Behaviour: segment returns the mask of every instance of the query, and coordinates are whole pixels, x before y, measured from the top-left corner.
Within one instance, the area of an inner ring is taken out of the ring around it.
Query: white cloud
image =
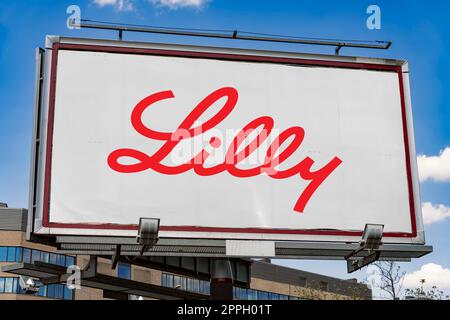
[[[134,10],[134,5],[133,0],[93,0],[92,2],[96,5],[100,7],[110,6],[113,7],[119,11],[130,11]]]
[[[211,1],[209,0],[149,0],[150,3],[156,6],[161,7],[167,7],[170,9],[176,9],[186,7],[197,8],[201,8],[207,3]]]
[[[423,220],[424,224],[430,224],[443,221],[444,220],[448,218],[450,218],[450,208],[444,205],[437,205],[433,206],[433,204],[429,202],[426,202],[422,204],[422,208]]]
[[[450,147],[443,149],[438,156],[433,156],[419,155],[417,159],[418,161],[419,174],[421,182],[428,180],[432,180],[441,182],[450,181]]]
[[[420,270],[411,273],[407,273],[404,278],[404,282],[403,283],[405,287],[412,289],[420,287],[421,285],[420,283],[421,279],[425,279],[424,288],[429,290],[432,286],[436,286],[438,289],[443,290],[450,289],[450,269],[443,268],[440,264],[429,263],[422,266]]]

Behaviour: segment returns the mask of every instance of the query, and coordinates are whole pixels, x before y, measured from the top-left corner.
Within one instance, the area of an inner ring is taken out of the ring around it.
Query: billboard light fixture
[[[159,238],[160,219],[156,218],[140,218],[138,232],[137,241],[142,247],[140,252],[141,256],[158,242]]]
[[[349,274],[360,269],[380,259],[380,253],[379,248],[382,243],[382,239],[383,235],[384,225],[376,224],[366,224],[362,237],[361,241],[359,243],[359,247],[351,253],[344,258],[347,260],[347,270]],[[368,251],[368,255],[363,257],[356,257],[356,255],[363,251]]]

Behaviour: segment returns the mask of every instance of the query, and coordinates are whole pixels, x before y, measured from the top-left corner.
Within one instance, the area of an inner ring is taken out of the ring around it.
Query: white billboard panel
[[[161,218],[161,236],[239,239],[357,241],[366,223],[385,224],[385,241],[423,243],[423,236],[417,182],[408,80],[403,73],[406,67],[403,62],[206,48],[73,40],[54,40],[46,58],[47,68],[41,127],[44,140],[37,178],[38,202],[35,233],[135,236],[139,217]]]

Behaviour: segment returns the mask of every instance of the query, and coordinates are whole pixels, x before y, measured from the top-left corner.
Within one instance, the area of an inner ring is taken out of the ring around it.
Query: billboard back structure
[[[424,243],[409,89],[408,66],[405,61],[273,52],[49,37],[45,54],[40,109],[37,113],[37,134],[41,142],[33,173],[34,232],[38,234],[114,236],[135,236],[139,219],[145,217],[161,219],[160,236],[179,238],[320,241],[357,242],[366,224],[384,224],[384,243]]]

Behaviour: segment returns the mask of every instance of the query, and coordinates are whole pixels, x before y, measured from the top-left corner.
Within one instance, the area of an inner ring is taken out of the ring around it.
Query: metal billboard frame
[[[48,36],[46,40],[46,49],[37,49],[36,80],[36,92],[31,165],[29,216],[27,232],[27,239],[43,242],[48,238],[56,240],[59,251],[70,254],[115,255],[118,245],[122,245],[121,255],[140,255],[135,238],[138,226],[128,226],[122,236],[95,236],[95,228],[88,226],[88,231],[81,236],[76,234],[60,234],[43,220],[43,216],[36,216],[36,211],[43,211],[44,186],[43,179],[36,178],[46,170],[47,163],[42,160],[45,156],[47,133],[43,126],[47,123],[49,114],[46,108],[50,103],[49,87],[57,79],[49,77],[56,53],[55,48],[76,48],[87,50],[95,46],[108,50],[113,47],[118,52],[125,52],[135,47],[137,55],[152,51],[156,54],[169,53],[195,57],[202,53],[201,57],[224,58],[228,55],[238,57],[243,60],[255,60],[265,61],[269,58],[274,59],[281,63],[289,64],[299,60],[310,61],[314,64],[319,65],[330,62],[335,66],[389,70],[398,73],[402,93],[403,119],[404,125],[405,151],[407,159],[412,227],[411,234],[393,235],[388,234],[382,239],[389,243],[379,247],[380,260],[391,260],[408,261],[412,258],[418,258],[432,251],[432,246],[424,246],[425,242],[419,197],[419,187],[415,154],[408,71],[408,65],[405,61],[360,57],[338,56],[296,53],[179,45],[75,38],[66,38],[55,36]],[[288,259],[344,259],[359,247],[358,243],[362,235],[361,231],[350,231],[354,241],[343,243],[336,231],[330,230],[315,230],[326,235],[325,240],[318,236],[311,236],[315,231],[307,232],[308,241],[255,241],[251,242],[265,242],[274,247],[273,251],[262,253],[256,249],[252,257],[266,257]],[[158,243],[143,254],[151,256],[171,256],[228,257],[226,232],[216,240],[202,238],[210,229],[198,233],[198,238],[182,238],[161,237]],[[368,256],[367,251],[363,250],[354,257],[359,258]],[[240,242],[245,245],[250,241],[244,238]],[[44,232],[36,234],[36,228]],[[116,229],[121,227],[109,225]]]

